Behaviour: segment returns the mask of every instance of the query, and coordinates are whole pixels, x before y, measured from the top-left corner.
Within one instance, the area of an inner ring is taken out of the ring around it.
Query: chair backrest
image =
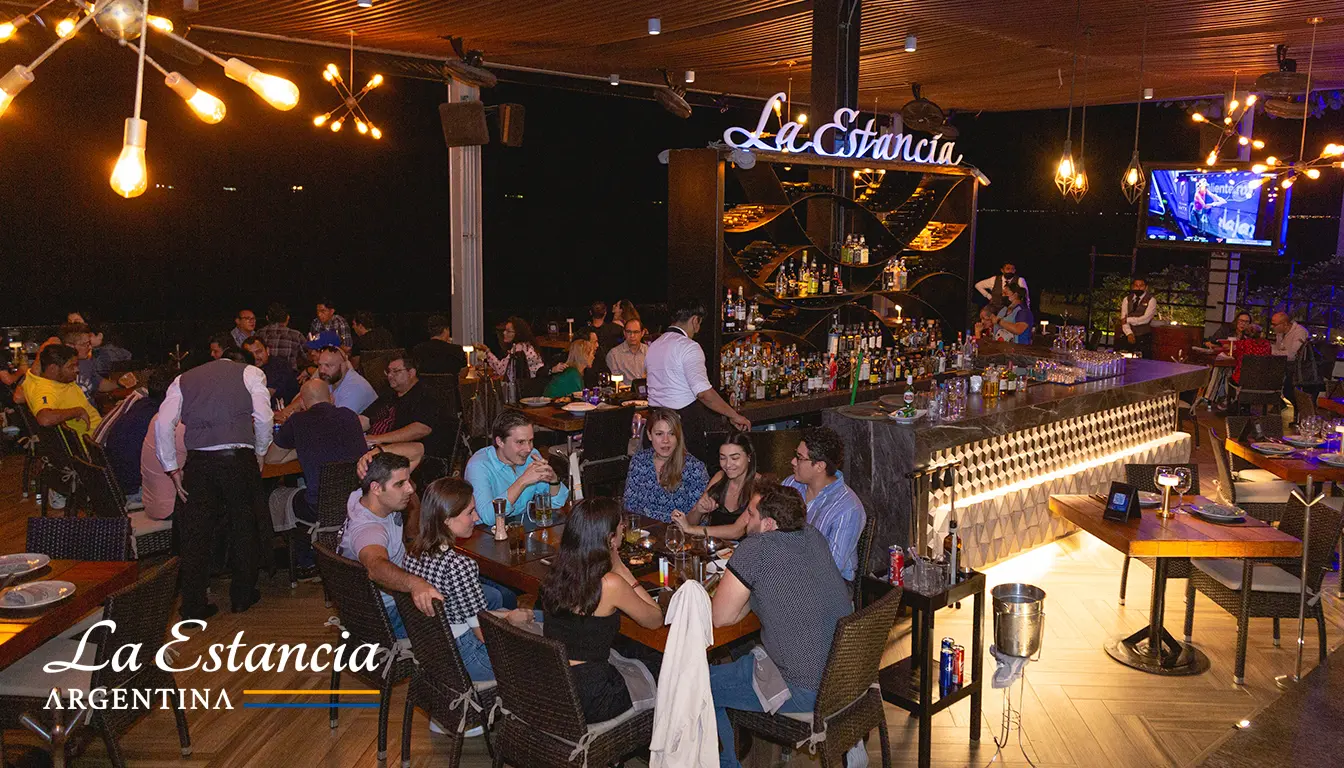
[[[360,373],[374,388],[381,395],[391,391],[387,381],[385,371],[388,363],[404,354],[404,347],[378,350],[362,350],[360,356]]]
[[[347,512],[347,501],[351,493],[360,486],[356,471],[356,461],[324,463],[319,472],[318,505],[317,504],[318,526],[325,529],[333,529],[318,534],[318,541],[334,551],[339,545],[339,529],[343,526]]]
[[[117,517],[36,517],[28,519],[25,549],[30,552],[45,554],[55,559],[98,561],[134,561],[130,519],[123,514]]]
[[[90,511],[94,517],[110,518],[126,516],[126,497],[109,467],[96,465],[78,458],[73,459],[77,474],[90,503]]]
[[[502,396],[499,388],[490,376],[479,376],[469,380],[459,380],[458,392],[463,414],[464,428],[469,438],[489,435],[490,427],[502,406]]]
[[[452,635],[444,615],[444,604],[438,600],[434,600],[435,616],[426,616],[416,607],[409,593],[395,592],[393,596],[418,663],[419,668],[437,688],[444,689],[446,695],[453,697],[472,689],[472,682],[462,660],[455,640]]]
[[[62,438],[62,442],[65,447],[67,455],[72,458],[88,461],[88,454],[80,437],[75,431],[64,424],[60,424],[57,428]]]
[[[1282,390],[1287,372],[1288,358],[1276,355],[1246,355],[1241,362],[1240,388],[1245,392],[1273,392]]]
[[[107,457],[106,452],[104,447],[94,439],[92,433],[86,433],[82,438],[82,445],[90,463],[99,467],[110,467]]]
[[[118,591],[104,600],[102,617],[116,622],[116,633],[105,633],[98,644],[95,665],[110,661],[120,647],[135,643],[141,646],[140,657],[150,669],[157,671],[152,662],[163,643],[170,624],[177,592],[179,560],[175,557],[143,574],[134,584]],[[145,669],[116,671],[112,663],[92,673],[90,688],[104,687],[109,689],[121,686]]]
[[[900,606],[901,587],[893,587],[888,593],[870,605],[838,620],[828,659],[817,697],[812,728],[817,729],[822,721],[843,709],[860,697],[876,682],[880,663]]]
[[[857,542],[856,551],[857,555],[855,581],[857,586],[863,576],[869,574],[871,552],[877,521],[877,517],[875,513],[868,511],[869,506],[865,504],[866,520]]]
[[[590,411],[585,415],[582,435],[583,457],[585,461],[593,461],[626,455],[632,434],[632,426],[635,409],[630,406],[611,409]]]
[[[1307,586],[1311,593],[1319,592],[1325,572],[1329,570],[1344,518],[1340,511],[1329,505],[1322,503],[1312,506],[1307,557]],[[1306,530],[1305,521],[1306,506],[1294,496],[1290,496],[1279,525],[1280,531],[1301,540]],[[1287,568],[1292,574],[1300,576],[1299,566],[1296,562],[1292,567]]]
[[[1271,415],[1255,416],[1244,415],[1240,416],[1228,416],[1225,421],[1226,435],[1234,440],[1241,440],[1243,430],[1247,430],[1247,439],[1258,440],[1265,438],[1275,438],[1283,436],[1282,420],[1276,413]]]
[[[749,433],[756,459],[757,471],[771,473],[782,479],[792,474],[791,462],[802,436],[802,430],[794,429],[774,430],[754,431]],[[718,446],[714,445],[712,449],[716,455]]]
[[[392,648],[396,640],[380,590],[374,583],[363,565],[339,555],[319,542],[314,548],[317,566],[327,593],[336,605],[338,617],[344,629],[350,633],[348,643],[354,645],[371,643],[383,648]]]
[[[498,697],[509,711],[532,727],[569,741],[578,742],[586,730],[586,723],[570,672],[567,655],[562,644],[513,626],[503,619],[484,611],[478,615],[487,650],[496,675]]]
[[[580,465],[580,476],[585,496],[591,497],[600,496],[622,497],[629,467],[630,457],[622,455],[595,461],[583,461]]]
[[[1218,434],[1214,428],[1208,427],[1210,449],[1214,456],[1218,477],[1218,482],[1221,500],[1232,504],[1236,503],[1235,487],[1223,439]]]
[[[458,386],[458,373],[443,373],[441,374],[419,374],[418,379],[433,394],[443,410],[445,416],[457,418],[460,413]]]
[[[1126,482],[1141,491],[1160,492],[1155,481],[1155,471],[1157,466],[1182,467],[1188,468],[1191,472],[1192,483],[1189,493],[1200,494],[1198,465],[1194,463],[1164,463],[1160,464],[1125,464]],[[1222,445],[1219,444],[1217,451],[1222,451]]]

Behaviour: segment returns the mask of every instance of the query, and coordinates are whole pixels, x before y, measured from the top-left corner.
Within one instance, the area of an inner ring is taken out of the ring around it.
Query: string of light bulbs
[[[122,148],[109,182],[115,192],[126,198],[140,196],[148,186],[148,172],[145,158],[147,122],[141,118],[144,67],[146,62],[165,75],[165,85],[182,99],[197,117],[209,125],[223,121],[227,109],[221,100],[199,88],[179,73],[167,70],[147,55],[147,39],[150,28],[223,67],[226,77],[247,86],[270,105],[283,111],[293,109],[299,101],[299,89],[289,80],[265,73],[236,58],[225,60],[176,34],[170,20],[149,14],[149,0],[70,0],[78,11],[57,25],[57,40],[27,65],[16,65],[0,78],[0,116],[4,115],[18,94],[35,80],[34,71],[91,21],[104,34],[134,51],[138,57],[134,116],[126,120]],[[56,0],[49,0],[32,11],[0,24],[0,43],[8,41],[39,12],[53,4]]]

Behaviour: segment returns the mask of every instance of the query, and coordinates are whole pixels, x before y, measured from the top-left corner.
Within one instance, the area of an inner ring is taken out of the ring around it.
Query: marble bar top
[[[1123,375],[1075,385],[1033,384],[1025,392],[1003,395],[988,401],[978,394],[969,394],[965,417],[954,422],[931,422],[925,417],[910,425],[900,424],[890,419],[887,411],[878,401],[835,408],[827,422],[834,424],[837,417],[870,422],[872,430],[892,430],[908,433],[912,437],[916,464],[926,461],[932,452],[1097,411],[1146,400],[1163,393],[1195,390],[1204,385],[1208,374],[1205,366],[1131,358]]]

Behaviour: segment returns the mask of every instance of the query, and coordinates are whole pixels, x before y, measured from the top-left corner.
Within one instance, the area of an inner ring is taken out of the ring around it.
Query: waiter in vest
[[[261,599],[257,584],[262,543],[270,540],[269,519],[262,494],[260,462],[272,441],[273,417],[264,373],[252,364],[251,354],[231,347],[219,359],[191,369],[177,377],[169,387],[155,423],[157,457],[175,485],[178,498],[174,518],[181,560],[182,618],[207,619],[219,610],[207,599],[214,531],[227,529],[232,553],[231,609],[235,613],[244,611]],[[174,433],[179,421],[185,425],[186,467],[176,452]]]
[[[993,311],[997,312],[1005,307],[1008,303],[1003,291],[1005,283],[1018,282],[1026,292],[1027,284],[1024,278],[1020,277],[1016,272],[1015,264],[1006,261],[1002,266],[1000,272],[992,277],[976,282],[974,287],[986,300]],[[1024,305],[1030,310],[1029,290],[1027,291]]]
[[[677,411],[680,417],[688,450],[708,466],[713,457],[706,433],[722,428],[721,417],[725,417],[738,429],[745,431],[751,429],[751,422],[736,411],[716,393],[709,381],[704,350],[693,339],[700,329],[706,313],[704,305],[697,301],[687,301],[677,306],[672,323],[662,335],[649,346],[645,360],[650,407],[668,407]]]
[[[1147,284],[1145,278],[1137,277],[1132,280],[1131,290],[1121,301],[1119,321],[1119,330],[1117,334],[1115,348],[1119,350],[1137,351],[1141,357],[1152,358],[1152,331],[1151,324],[1156,314],[1157,304],[1155,297],[1147,291]]]

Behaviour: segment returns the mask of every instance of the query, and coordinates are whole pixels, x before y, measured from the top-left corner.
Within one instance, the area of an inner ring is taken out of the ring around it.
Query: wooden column
[[[809,126],[812,130],[828,121],[838,107],[855,107],[857,103],[861,12],[859,0],[814,0],[812,18],[812,50],[809,104]],[[827,245],[838,242],[844,237],[844,219],[832,205],[808,205],[807,229],[815,241]],[[809,181],[830,186],[839,194],[846,195],[850,176],[836,168],[818,168],[809,171]],[[843,132],[830,134],[843,139]]]
[[[708,375],[712,385],[719,386],[720,333],[722,328],[721,305],[726,295],[720,267],[721,252],[723,247],[724,165],[714,149],[673,150],[669,153],[668,222],[668,303],[672,309],[687,299],[703,302],[707,313],[697,340],[705,350]]]

